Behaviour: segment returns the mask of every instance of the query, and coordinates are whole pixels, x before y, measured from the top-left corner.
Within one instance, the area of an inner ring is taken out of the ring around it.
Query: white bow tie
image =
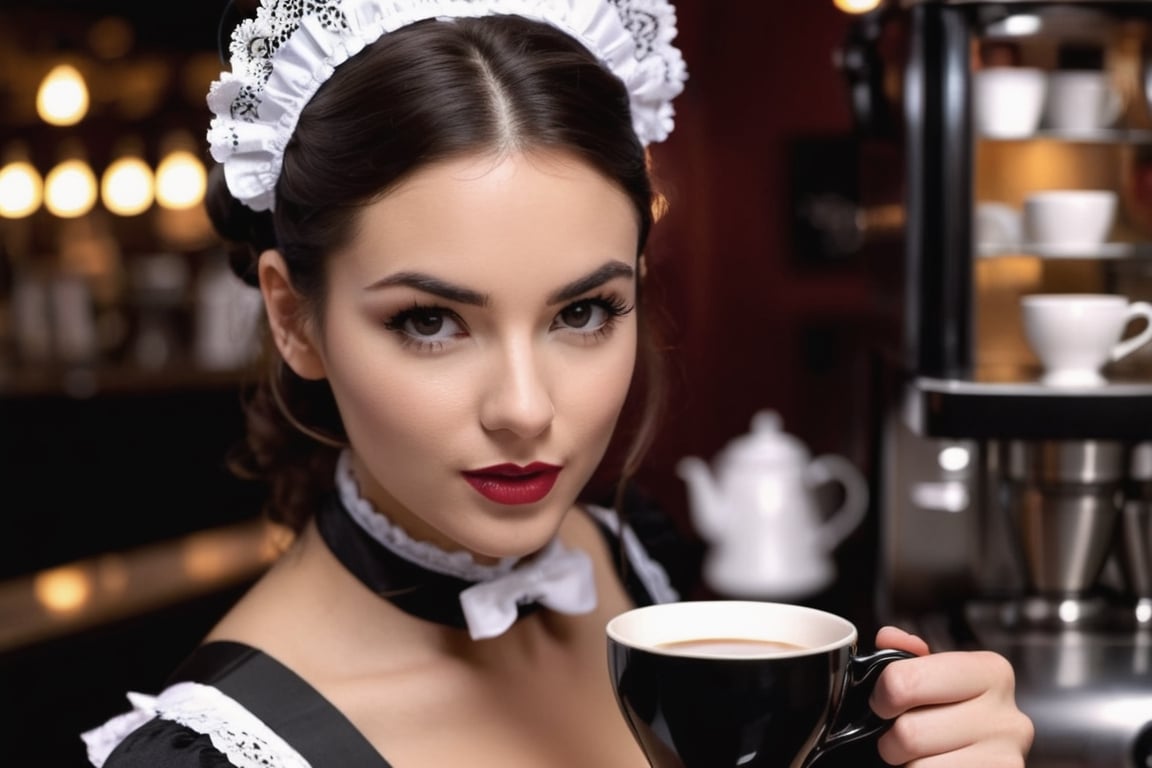
[[[507,573],[464,589],[460,594],[460,603],[472,638],[476,640],[500,636],[517,620],[519,604],[538,603],[552,610],[567,614],[583,614],[593,610],[597,603],[594,574],[590,558],[582,551],[565,548],[558,540],[554,541],[534,559],[515,568]]]

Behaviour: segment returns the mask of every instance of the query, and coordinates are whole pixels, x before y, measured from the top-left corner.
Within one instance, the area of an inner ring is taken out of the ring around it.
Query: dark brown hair
[[[275,213],[255,213],[231,198],[218,171],[214,173],[208,211],[221,235],[244,246],[232,260],[235,271],[251,283],[255,280],[254,258],[265,248],[279,248],[288,266],[293,284],[319,318],[325,292],[325,256],[353,238],[358,212],[419,169],[437,161],[475,153],[560,148],[583,160],[619,185],[634,203],[640,225],[637,254],[643,250],[653,219],[654,198],[644,151],[632,128],[628,94],[622,82],[603,67],[578,41],[550,26],[511,15],[483,18],[420,22],[388,34],[339,67],[304,110],[286,152],[277,188]],[[328,383],[305,381],[293,374],[266,339],[267,374],[246,400],[247,438],[232,462],[236,472],[269,481],[269,516],[299,531],[332,485],[335,461],[344,432]],[[621,475],[632,476],[653,435],[663,390],[661,377],[652,371],[659,361],[638,295],[640,346],[637,375],[628,403],[640,406],[637,421],[623,420],[616,434],[631,433],[632,441],[622,460]]]

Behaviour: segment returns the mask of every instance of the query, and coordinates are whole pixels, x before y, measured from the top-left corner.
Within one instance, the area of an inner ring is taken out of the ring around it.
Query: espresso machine
[[[863,137],[898,142],[903,149],[900,337],[881,355],[873,487],[880,532],[880,571],[877,600],[881,620],[914,628],[937,650],[984,648],[1006,656],[1016,669],[1018,702],[1037,727],[1029,768],[1146,768],[1152,765],[1152,352],[1145,350],[1106,368],[1103,384],[1069,387],[1046,384],[1024,332],[1019,298],[1033,293],[1109,293],[1140,301],[1152,298],[1152,197],[1144,189],[1152,175],[1152,2],[907,0],[886,3],[857,24],[841,59],[848,72]],[[978,114],[977,74],[992,67],[1015,68],[1048,78],[1060,71],[1097,70],[1118,94],[1121,111],[1090,130],[1068,131],[1042,120],[1015,135],[989,135]],[[1113,189],[1119,204],[1107,241],[1095,247],[1043,248],[1014,232],[1014,218],[1031,194],[1056,188]]]

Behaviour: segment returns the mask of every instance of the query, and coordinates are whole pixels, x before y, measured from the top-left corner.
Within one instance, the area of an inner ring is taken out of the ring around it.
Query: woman
[[[656,379],[644,324],[643,251],[655,207],[643,145],[665,138],[684,75],[666,0],[298,0],[270,1],[232,37],[233,68],[211,91],[213,154],[223,167],[211,213],[223,235],[251,246],[252,260],[235,266],[263,292],[272,346],[272,373],[250,406],[247,469],[270,480],[272,513],[298,533],[293,545],[222,621],[159,697],[131,696],[136,709],[85,735],[93,763],[106,766],[355,765],[639,768],[644,763],[608,688],[603,631],[608,618],[638,603],[676,599],[664,571],[611,510],[576,502],[601,461],[633,385],[645,408],[623,472],[632,471],[651,432]],[[877,685],[873,709],[896,722],[879,745],[884,760],[918,766],[1020,766],[1032,728],[1013,703],[1011,668],[989,654],[938,654],[892,664]],[[877,644],[928,654],[921,641],[887,627]]]

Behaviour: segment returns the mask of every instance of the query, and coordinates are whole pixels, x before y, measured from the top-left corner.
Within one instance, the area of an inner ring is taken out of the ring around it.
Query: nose
[[[491,432],[506,431],[525,438],[538,436],[549,427],[556,415],[544,366],[528,340],[524,342],[506,345],[496,356],[480,410],[480,420],[484,429]]]

